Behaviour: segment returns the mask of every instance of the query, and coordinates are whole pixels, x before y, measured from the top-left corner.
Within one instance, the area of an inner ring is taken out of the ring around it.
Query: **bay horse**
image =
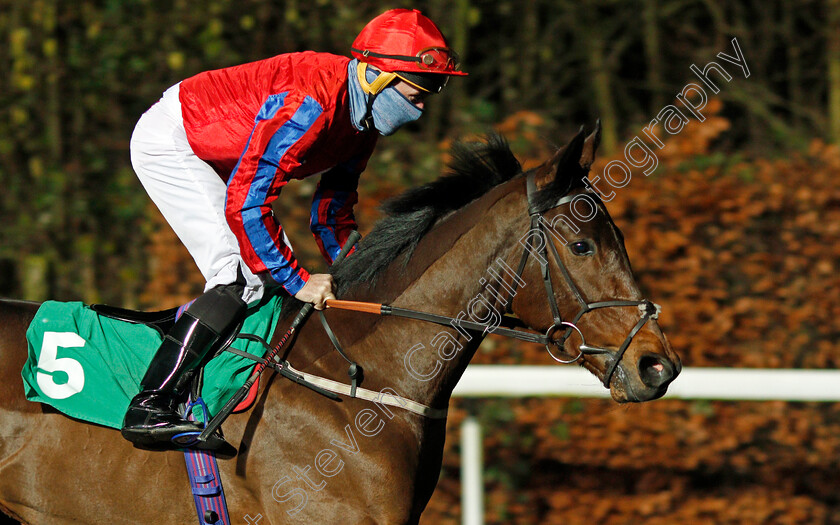
[[[334,272],[341,299],[372,302],[439,314],[468,324],[443,326],[420,320],[328,309],[325,316],[343,348],[364,369],[363,387],[403,402],[409,399],[443,415],[455,386],[485,334],[467,323],[471,320],[490,326],[490,319],[507,309],[527,328],[516,331],[533,334],[554,353],[584,366],[603,381],[617,402],[639,402],[659,398],[680,371],[680,362],[658,326],[652,303],[641,300],[619,232],[601,202],[583,184],[598,145],[599,129],[586,138],[582,132],[541,166],[524,173],[503,139],[492,138],[480,145],[458,149],[449,175],[406,193],[383,207],[387,215]],[[233,523],[416,524],[433,492],[441,469],[446,417],[428,417],[388,405],[344,396],[337,402],[271,373],[261,382],[255,407],[249,412],[233,415],[224,423],[225,436],[238,450],[237,456],[219,461]],[[0,302],[0,510],[27,524],[195,523],[196,519],[181,452],[153,452],[136,449],[115,430],[74,420],[44,405],[25,400],[20,373],[27,355],[25,331],[39,305],[6,300]],[[320,323],[310,318],[285,356],[299,371],[347,383],[346,365]],[[289,324],[288,316],[275,330],[279,336]]]

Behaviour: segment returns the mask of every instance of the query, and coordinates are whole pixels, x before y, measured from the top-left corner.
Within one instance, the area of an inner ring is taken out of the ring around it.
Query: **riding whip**
[[[246,396],[254,383],[264,370],[295,333],[310,314],[314,307],[314,303],[306,303],[301,309],[282,338],[254,369],[244,386],[240,387],[222,408],[210,421],[198,437],[198,441],[205,441],[223,422]],[[338,255],[334,260],[333,264],[340,263],[362,236],[356,231],[352,231]]]

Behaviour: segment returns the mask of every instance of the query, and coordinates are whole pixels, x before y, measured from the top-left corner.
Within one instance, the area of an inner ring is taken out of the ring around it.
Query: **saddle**
[[[161,311],[149,312],[138,311],[101,304],[93,304],[89,307],[94,311],[106,317],[127,322],[134,324],[141,324],[155,328],[163,337],[169,332],[183,307],[176,307]]]
[[[186,305],[159,311],[147,312],[128,309],[102,304],[93,304],[89,307],[97,313],[109,318],[134,324],[141,324],[155,329],[163,337],[169,332],[177,319],[185,308]],[[251,387],[247,395],[234,409],[234,413],[244,412],[251,408],[256,399],[259,386],[259,378]],[[200,391],[200,384],[203,374],[197,374],[191,391],[196,392]],[[227,340],[214,352],[210,352],[211,357],[217,355],[231,340]],[[232,337],[236,337],[238,330],[236,330]]]
[[[171,330],[179,308],[155,312],[140,312],[102,305],[88,306],[80,302],[47,301],[41,305],[27,330],[29,356],[22,370],[25,396],[29,401],[44,403],[71,417],[117,429],[121,428],[126,409],[161,341],[162,336]],[[201,394],[211,414],[215,414],[250,375],[256,361],[265,353],[264,345],[246,337],[270,340],[280,315],[281,298],[274,295],[250,306],[239,335],[227,352],[216,352],[205,364]],[[249,407],[247,401],[235,407],[240,411]],[[255,387],[247,400],[254,401],[256,394]],[[195,417],[201,417],[196,408]],[[241,351],[244,356],[231,351]]]

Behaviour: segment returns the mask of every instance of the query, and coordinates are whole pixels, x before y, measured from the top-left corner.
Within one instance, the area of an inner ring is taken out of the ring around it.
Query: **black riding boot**
[[[199,366],[208,352],[217,342],[228,337],[245,314],[247,304],[241,299],[242,285],[233,284],[214,288],[201,295],[181,316],[164,339],[140,384],[141,390],[132,400],[125,416],[121,433],[124,438],[138,445],[145,446],[165,445],[170,443],[173,437],[186,432],[199,432],[203,429],[198,423],[185,420],[177,411],[177,406],[183,399],[193,371]]]

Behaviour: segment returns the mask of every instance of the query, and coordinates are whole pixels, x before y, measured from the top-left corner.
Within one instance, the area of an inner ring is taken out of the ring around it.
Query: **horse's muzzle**
[[[673,361],[665,356],[653,353],[645,353],[637,359],[634,370],[625,370],[630,363],[623,363],[618,366],[616,375],[611,386],[612,397],[619,402],[643,402],[657,399],[665,395],[669,386],[681,371],[681,363]]]

